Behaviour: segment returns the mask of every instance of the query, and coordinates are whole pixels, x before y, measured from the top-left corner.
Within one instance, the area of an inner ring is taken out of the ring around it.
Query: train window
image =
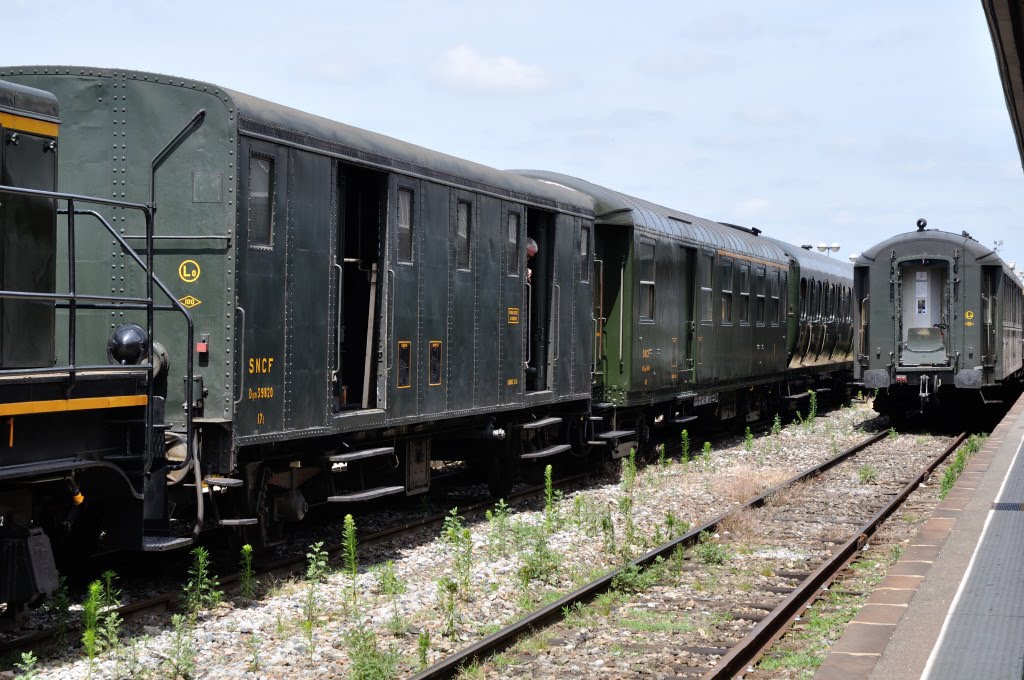
[[[519,276],[519,270],[520,252],[519,248],[520,214],[511,212],[508,215],[507,231],[508,237],[508,256],[507,273],[511,276]]]
[[[457,204],[456,246],[457,250],[457,268],[467,270],[471,269],[471,204],[466,201],[459,200]]]
[[[786,272],[781,272],[779,285],[780,287],[780,297],[784,295],[788,305],[789,296],[787,291],[788,277]],[[778,308],[777,323],[781,324],[783,319],[783,314],[784,306],[780,305]],[[792,309],[790,307],[790,313],[792,313]]]
[[[823,318],[825,306],[825,302],[823,294],[823,283],[819,280],[816,284],[815,299],[817,305],[812,305],[816,320],[820,320]]]
[[[732,321],[733,295],[733,261],[730,259],[723,259],[720,272],[722,293],[721,322],[724,325],[731,325]]]
[[[430,386],[440,386],[442,383],[441,375],[442,359],[442,341],[436,340],[432,340],[429,344],[429,379],[428,381]]]
[[[808,302],[808,290],[807,279],[801,276],[799,298],[800,320],[804,322],[807,318]]]
[[[399,340],[398,344],[397,379],[397,387],[401,389],[411,388],[411,365],[412,361],[411,342],[407,340]]]
[[[748,264],[741,264],[739,269],[740,297],[739,322],[742,324],[749,324],[750,318],[750,268]]]
[[[274,159],[266,156],[252,155],[249,162],[248,211],[248,240],[249,246],[260,247],[273,247],[273,204],[274,182]]]
[[[766,269],[763,265],[756,268],[756,300],[755,304],[756,324],[763,326],[765,323],[766,295]]]
[[[713,260],[713,255],[710,253],[701,253],[699,277],[700,291],[700,316],[701,322],[711,323],[713,319],[712,308],[712,284],[713,278],[712,274]]]
[[[397,230],[398,244],[398,262],[413,263],[413,191],[408,189],[398,189],[398,198]]]
[[[778,326],[780,318],[780,272],[777,270],[773,270],[770,279],[770,291],[771,305],[769,313],[770,317],[770,322],[772,326]]]
[[[639,247],[639,290],[640,294],[639,307],[639,315],[641,320],[652,321],[655,317],[655,246],[653,242],[640,242]]]
[[[579,247],[580,265],[580,281],[587,282],[590,280],[590,228],[587,226],[582,226],[580,232],[580,243]]]

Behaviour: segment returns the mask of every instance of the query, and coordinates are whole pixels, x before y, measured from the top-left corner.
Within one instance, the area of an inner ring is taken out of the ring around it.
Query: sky
[[[794,244],[840,243],[836,257],[847,258],[896,233],[911,231],[921,216],[934,228],[969,234],[1024,267],[1024,180],[981,2],[966,0],[864,0],[858,3],[786,0],[605,2],[452,0],[365,2],[166,0],[108,1],[6,0],[1,62],[8,65],[55,64],[145,70],[206,81],[498,168],[536,168],[566,173],[705,218],[753,226]]]

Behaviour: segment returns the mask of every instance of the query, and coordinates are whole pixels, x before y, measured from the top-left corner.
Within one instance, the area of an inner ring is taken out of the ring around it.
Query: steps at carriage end
[[[326,456],[327,461],[331,463],[346,463],[357,460],[385,455],[389,455],[394,453],[394,447],[390,446],[381,447],[343,453],[338,453]]]
[[[603,441],[601,443],[612,447],[611,456],[612,460],[617,459],[627,456],[630,448],[636,446],[637,441],[629,441],[629,439],[635,437],[636,433],[635,430],[613,430],[598,434],[598,439]]]
[[[226,488],[234,488],[242,486],[244,482],[240,479],[214,476],[210,476],[203,479],[204,484],[208,486],[214,486]]]
[[[145,552],[162,552],[187,547],[192,545],[193,541],[192,537],[150,536],[143,536],[142,550]]]
[[[544,418],[524,423],[517,424],[516,427],[522,430],[530,430],[537,429],[561,423],[562,419],[559,417],[552,416],[550,417]]]
[[[522,454],[521,458],[526,460],[542,458],[558,454],[571,449],[571,445],[567,444],[558,444],[542,450]]]
[[[219,526],[230,527],[252,526],[258,524],[258,518],[232,518],[228,519],[222,519],[218,520]]]
[[[678,426],[683,425],[698,419],[698,416],[694,415],[689,416],[685,416],[673,419],[669,421],[670,424]]]
[[[336,503],[355,502],[368,500],[389,495],[405,492],[405,486],[383,486],[350,493],[341,495],[331,496],[327,498],[327,502]]]

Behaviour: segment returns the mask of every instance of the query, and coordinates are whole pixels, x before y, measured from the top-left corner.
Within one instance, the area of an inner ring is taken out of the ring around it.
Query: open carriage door
[[[695,363],[694,358],[696,354],[695,340],[696,332],[696,321],[694,317],[695,300],[697,295],[696,280],[697,254],[695,249],[680,245],[679,252],[680,262],[677,270],[679,278],[677,290],[681,291],[677,303],[680,316],[676,334],[673,338],[671,369],[675,384],[693,383],[695,379]]]
[[[556,234],[554,214],[531,208],[527,214],[527,230],[524,250],[526,254],[526,292],[527,350],[525,376],[527,393],[551,389],[554,383],[555,363],[558,359],[557,330],[562,318],[560,301],[562,285],[554,266],[556,259],[561,255]]]
[[[900,264],[899,288],[901,303],[899,307],[901,334],[899,365],[903,366],[946,365],[948,361],[947,344],[948,316],[948,288],[947,283],[949,267],[945,261],[933,260],[924,261],[916,260]]]
[[[338,229],[334,267],[336,297],[334,301],[334,333],[332,387],[335,413],[377,407],[376,379],[378,359],[375,325],[381,305],[380,292],[381,269],[378,262],[379,236],[386,213],[387,185],[386,175],[339,163],[337,177],[337,195]]]

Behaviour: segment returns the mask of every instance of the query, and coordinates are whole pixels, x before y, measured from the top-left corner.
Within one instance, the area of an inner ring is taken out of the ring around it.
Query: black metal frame
[[[155,208],[151,205],[64,193],[0,185],[0,193],[39,197],[67,202],[67,209],[57,209],[58,214],[67,215],[68,267],[69,290],[66,294],[0,290],[0,299],[15,299],[66,302],[68,310],[68,364],[64,366],[38,367],[23,369],[0,369],[0,375],[31,375],[42,370],[68,373],[67,395],[73,389],[77,373],[86,370],[135,371],[142,367],[148,371],[146,420],[145,471],[149,472],[155,459],[154,442],[154,376],[152,358],[153,325],[155,311],[177,311],[183,315],[187,324],[186,401],[185,415],[186,455],[183,461],[167,466],[168,472],[183,469],[192,464],[195,453],[193,449],[194,326],[191,314],[153,273],[153,219]],[[76,216],[89,216],[96,219],[146,274],[146,297],[81,294],[77,292],[75,246]],[[103,365],[76,366],[77,311],[83,309],[146,310],[146,331],[150,341],[150,359],[147,363],[131,366]],[[101,214],[94,210],[75,209],[75,202],[103,205],[142,212],[145,220],[146,253],[144,260],[111,225]],[[158,305],[154,301],[154,285],[172,302]]]

